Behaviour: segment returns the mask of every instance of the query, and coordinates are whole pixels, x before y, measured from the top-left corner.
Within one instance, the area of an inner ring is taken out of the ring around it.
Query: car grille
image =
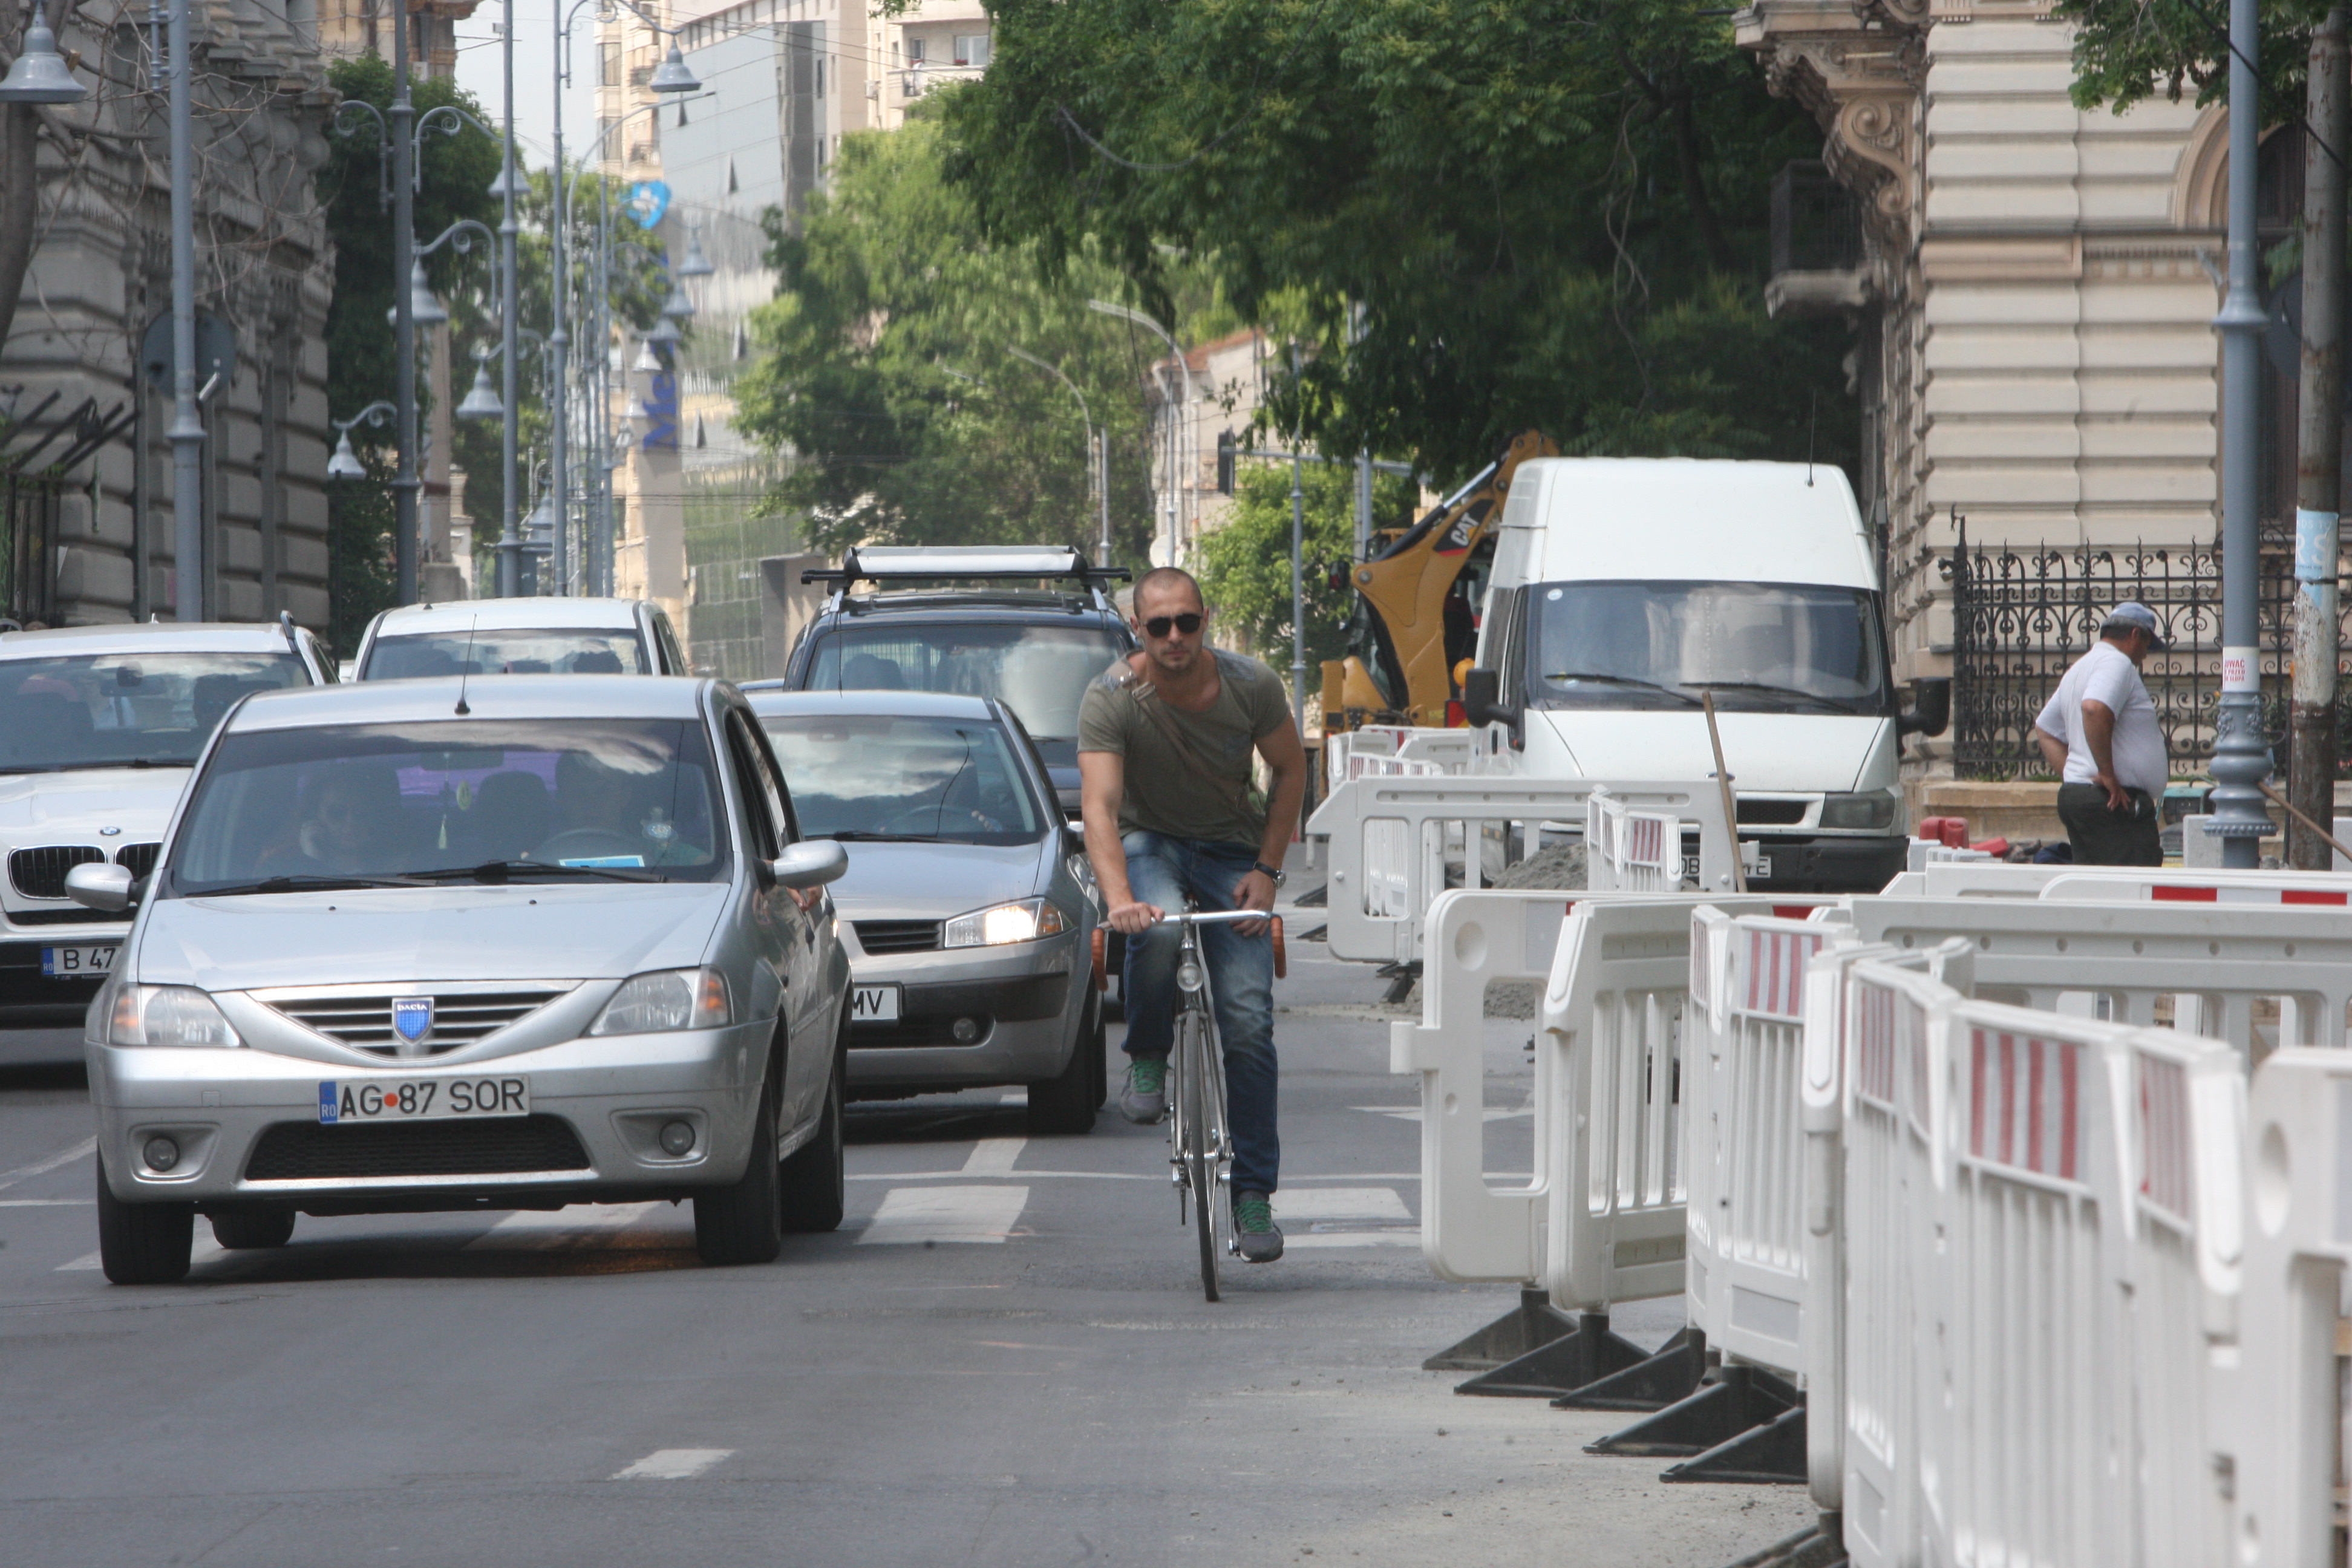
[[[1736,816],[1740,824],[1762,826],[1800,824],[1803,820],[1811,805],[1809,801],[1801,799],[1777,799],[1741,797],[1736,801]]]
[[[551,1115],[535,1114],[524,1117],[383,1125],[325,1126],[313,1122],[278,1122],[268,1127],[256,1144],[245,1174],[247,1181],[310,1181],[348,1178],[488,1175],[585,1170],[591,1164],[576,1134],[567,1121]]]
[[[150,842],[124,846],[116,852],[115,862],[131,872],[135,879],[152,874],[160,853],[161,843]]]
[[[16,849],[9,857],[10,881],[20,894],[28,898],[60,900],[66,897],[65,878],[73,866],[104,861],[105,853],[90,846],[46,846]]]
[[[349,1046],[385,1058],[437,1056],[479,1039],[526,1016],[567,991],[564,987],[435,994],[432,1026],[422,1041],[411,1046],[396,1034],[392,1021],[393,994],[260,994],[257,998],[295,1021]]]
[[[934,921],[897,920],[893,921],[857,921],[853,922],[861,948],[869,955],[877,955],[933,951],[940,946],[940,922]]]
[[[110,911],[77,907],[68,909],[8,911],[5,917],[8,924],[18,927],[79,924],[127,924],[132,918],[131,911]]]

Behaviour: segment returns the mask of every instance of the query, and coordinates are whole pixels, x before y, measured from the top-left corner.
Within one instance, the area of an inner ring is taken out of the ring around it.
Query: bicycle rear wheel
[[[1182,1100],[1182,1145],[1179,1152],[1192,1200],[1204,1299],[1213,1303],[1220,1300],[1219,1263],[1223,1240],[1217,1221],[1223,1194],[1219,1192],[1215,1138],[1216,1116],[1208,1056],[1213,1045],[1205,1016],[1202,1014],[1186,1008],[1178,1016],[1177,1060],[1180,1064],[1177,1089]]]

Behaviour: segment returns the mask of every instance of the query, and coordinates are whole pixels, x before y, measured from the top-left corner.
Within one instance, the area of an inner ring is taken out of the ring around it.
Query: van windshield
[[[931,625],[902,622],[832,630],[817,645],[803,688],[809,690],[903,689],[997,698],[1014,711],[1049,764],[1075,766],[1078,709],[1087,684],[1127,650],[1110,633],[1098,628],[1011,624]]]
[[[1710,689],[1719,710],[1889,715],[1893,708],[1874,594],[1831,585],[1689,582],[1580,581],[1533,584],[1527,591],[1527,693],[1529,705],[1545,709],[1694,709]]]
[[[178,896],[296,890],[311,887],[557,880],[713,880],[726,867],[725,820],[702,725],[682,721],[582,720],[452,721],[233,732],[224,737],[203,773],[169,858],[173,890]]]
[[[373,643],[360,679],[371,680],[530,673],[641,675],[650,672],[640,638],[632,628],[485,629],[471,633],[465,631],[382,637]]]
[[[310,684],[308,669],[293,654],[156,650],[0,661],[0,773],[56,772],[85,768],[191,765],[228,709],[248,693]]]

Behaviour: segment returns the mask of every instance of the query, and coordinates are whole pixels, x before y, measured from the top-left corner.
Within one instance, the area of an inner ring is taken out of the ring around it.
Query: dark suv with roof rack
[[[1075,825],[1081,810],[1076,755],[1077,714],[1087,684],[1137,646],[1126,621],[1102,590],[1129,575],[1125,569],[1093,566],[1082,552],[1064,547],[861,547],[849,550],[840,569],[809,571],[803,580],[833,584],[834,593],[792,649],[782,681],[745,683],[746,690],[773,686],[787,690],[910,689],[999,699],[1011,708],[1037,746],[1063,809]],[[877,591],[859,595],[852,589],[871,583]]]

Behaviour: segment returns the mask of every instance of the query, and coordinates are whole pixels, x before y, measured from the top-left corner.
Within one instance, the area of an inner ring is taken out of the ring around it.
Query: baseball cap
[[[2153,647],[2161,649],[2169,646],[2161,635],[2159,624],[2154,612],[2144,605],[2137,602],[2126,602],[2118,605],[2109,611],[2107,625],[2121,623],[2142,629],[2149,635]]]

